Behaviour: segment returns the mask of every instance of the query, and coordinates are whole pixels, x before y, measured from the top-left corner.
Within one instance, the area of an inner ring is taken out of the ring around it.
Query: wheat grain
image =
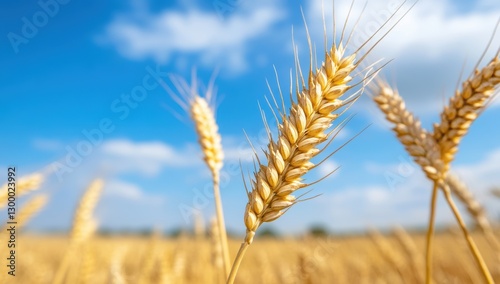
[[[448,106],[446,106],[441,114],[441,122],[434,125],[434,137],[441,149],[441,158],[447,167],[449,167],[449,163],[453,160],[455,155],[458,150],[458,145],[463,136],[466,134],[470,126],[484,108],[489,100],[495,93],[495,91],[500,83],[500,59],[497,55],[489,64],[480,70],[475,70],[474,74],[462,84],[462,90],[457,92],[450,100]]]

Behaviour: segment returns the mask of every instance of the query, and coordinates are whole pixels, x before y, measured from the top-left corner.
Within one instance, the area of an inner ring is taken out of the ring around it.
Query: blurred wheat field
[[[255,250],[250,250],[241,267],[236,283],[420,283],[424,273],[424,262],[411,258],[423,259],[423,255],[409,256],[400,242],[394,234],[387,234],[378,239],[368,236],[362,236],[286,239],[259,238],[255,243]],[[209,238],[201,238],[181,237],[177,238],[145,237],[105,237],[99,236],[87,242],[84,251],[74,257],[67,276],[75,283],[220,283],[220,270],[215,267],[216,263],[213,258],[213,247]],[[68,237],[26,235],[19,238],[19,254],[16,283],[50,283],[69,244]],[[476,268],[466,244],[458,232],[437,233],[435,243],[435,271],[433,278],[436,283],[481,283],[481,276]],[[495,256],[484,239],[479,233],[473,234],[496,281],[500,281],[500,269],[495,264]],[[422,252],[425,245],[425,234],[412,234],[411,239],[415,242],[418,252]],[[235,254],[239,245],[238,239],[232,239],[230,243],[231,256]],[[380,246],[379,241],[383,242],[387,247]]]

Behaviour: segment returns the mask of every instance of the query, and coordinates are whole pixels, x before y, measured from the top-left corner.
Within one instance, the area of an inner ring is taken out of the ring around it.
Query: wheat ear
[[[297,198],[293,194],[298,190],[310,185],[303,182],[303,176],[317,166],[311,160],[328,147],[329,143],[320,150],[319,145],[326,141],[331,142],[333,131],[328,131],[334,121],[340,116],[342,108],[356,101],[360,94],[373,77],[366,76],[358,84],[351,84],[353,72],[373,48],[383,37],[378,41],[361,57],[357,58],[358,53],[381,29],[377,30],[360,48],[348,55],[343,44],[345,25],[339,43],[334,42],[330,49],[325,51],[324,60],[319,68],[313,68],[313,48],[308,34],[310,61],[307,83],[304,78],[298,60],[297,49],[294,45],[296,72],[296,88],[295,101],[290,93],[291,106],[287,114],[283,97],[280,90],[281,104],[281,110],[273,95],[273,100],[278,111],[273,113],[278,124],[278,137],[274,139],[264,117],[263,118],[269,139],[269,143],[264,153],[267,161],[261,161],[255,152],[257,166],[251,182],[252,190],[247,193],[248,201],[244,215],[244,223],[246,227],[246,234],[235,259],[227,283],[233,283],[240,264],[246,251],[252,242],[258,228],[265,222],[272,222],[281,216],[297,202]],[[348,97],[344,96],[350,89],[362,83],[364,88]],[[325,30],[325,49],[327,44]],[[352,32],[346,42],[351,38]]]
[[[218,132],[218,127],[215,118],[214,111],[210,107],[206,99],[195,94],[191,103],[191,116],[195,123],[196,131],[199,138],[199,144],[201,145],[205,161],[211,171],[214,185],[214,196],[216,208],[217,223],[219,228],[220,245],[221,247],[224,263],[224,275],[229,276],[230,264],[228,244],[222,205],[219,186],[220,182],[220,170],[223,165],[223,153],[220,134]]]
[[[63,259],[60,264],[56,273],[53,283],[58,284],[63,283],[65,275],[73,255],[88,238],[92,236],[97,227],[97,224],[92,215],[94,209],[99,199],[103,186],[103,182],[100,178],[92,182],[82,197],[74,215],[72,227],[70,234],[70,244]]]
[[[457,92],[450,100],[448,106],[446,106],[441,114],[441,123],[434,125],[434,136],[441,149],[441,157],[447,168],[458,150],[458,145],[461,139],[467,132],[470,126],[484,108],[494,94],[500,82],[500,60],[498,54],[490,63],[480,70],[475,70],[474,74],[462,84],[462,90]]]
[[[459,212],[457,210],[450,195],[450,190],[445,181],[448,169],[448,165],[441,160],[441,149],[435,138],[421,128],[420,122],[406,109],[403,101],[397,92],[388,87],[385,83],[381,82],[378,89],[375,93],[374,100],[385,114],[386,118],[395,125],[393,129],[396,133],[399,140],[405,147],[409,153],[422,168],[429,179],[433,181],[433,186],[430,209],[429,226],[427,233],[426,260],[426,283],[431,283],[432,267],[432,241],[434,230],[435,213],[438,187],[443,190],[446,199],[455,216],[458,223],[460,225],[471,250],[487,281],[491,280],[491,275],[484,262],[473,240],[465,227]]]
[[[420,121],[411,113],[406,109],[405,104],[399,93],[391,88],[383,82],[379,82],[379,89],[375,93],[374,100],[385,115],[386,119],[393,124],[393,129],[398,139],[404,146],[407,151],[424,172],[429,179],[436,182],[443,179],[444,165],[440,158],[440,150],[433,137],[426,132],[421,126]]]
[[[281,114],[281,121],[278,127],[278,137],[275,141],[271,136],[270,131],[267,127],[270,142],[265,153],[268,162],[258,161],[258,168],[254,175],[252,182],[252,191],[248,193],[248,201],[244,215],[244,221],[246,228],[246,235],[234,263],[228,283],[233,283],[237,269],[247,248],[252,242],[258,228],[265,222],[274,221],[284,214],[297,200],[293,193],[298,190],[307,186],[303,181],[303,176],[316,166],[310,160],[321,152],[318,145],[330,139],[332,133],[327,131],[338,116],[339,109],[352,102],[352,97],[344,98],[343,96],[351,87],[348,83],[353,79],[350,75],[358,65],[354,62],[356,58],[356,54],[346,56],[344,46],[341,44],[335,45],[325,54],[325,59],[320,68],[314,71],[310,67],[308,84],[301,91],[296,93],[296,101],[292,101],[289,115]]]
[[[41,173],[35,173],[30,175],[20,178],[17,182],[15,186],[16,193],[16,197],[19,197],[34,190],[38,189],[43,182],[44,177]],[[8,184],[10,183],[6,183],[0,187],[0,208],[4,207],[7,203],[8,199]]]

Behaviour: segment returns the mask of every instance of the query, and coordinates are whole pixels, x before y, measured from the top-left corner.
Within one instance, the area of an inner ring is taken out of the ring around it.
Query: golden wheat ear
[[[223,268],[225,276],[229,275],[230,264],[229,251],[222,204],[219,187],[220,179],[220,170],[222,169],[224,156],[222,146],[222,141],[218,126],[216,121],[214,104],[215,92],[214,84],[215,72],[211,79],[204,96],[201,96],[198,91],[198,86],[195,73],[193,70],[191,87],[185,80],[176,76],[169,76],[177,90],[177,94],[168,88],[167,90],[175,101],[189,113],[193,121],[198,138],[198,142],[203,152],[203,158],[212,175],[214,190],[214,197],[216,210],[217,222],[219,229],[220,244],[224,262]]]
[[[295,95],[290,91],[290,109],[286,111],[283,95],[280,90],[280,103],[273,95],[272,100],[276,109],[273,113],[278,124],[277,137],[273,138],[264,114],[263,120],[269,138],[269,142],[264,153],[266,160],[259,159],[256,152],[256,169],[251,179],[251,190],[248,194],[248,202],[245,209],[244,218],[244,223],[246,227],[246,234],[233,266],[232,271],[227,283],[233,283],[238,268],[246,250],[253,240],[257,230],[264,222],[272,222],[280,217],[298,201],[294,194],[298,190],[311,185],[304,182],[304,175],[319,165],[313,162],[313,158],[325,150],[335,136],[330,128],[340,115],[359,98],[365,87],[376,74],[378,70],[374,72],[368,71],[365,76],[354,74],[367,55],[380,40],[374,43],[364,55],[357,54],[366,45],[364,44],[352,53],[347,52],[345,44],[352,37],[345,35],[345,25],[339,43],[334,43],[330,49],[326,50],[322,64],[316,68],[313,59],[313,49],[308,29],[306,24],[307,39],[309,44],[310,63],[308,72],[302,72],[298,58],[297,46],[294,46],[296,72],[295,81],[290,83],[295,85]],[[348,21],[352,8],[352,4],[346,21]],[[358,78],[360,82],[353,82],[353,78]],[[326,146],[320,147],[326,141]]]
[[[443,179],[444,165],[440,158],[440,149],[432,136],[422,128],[419,120],[410,112],[406,108],[404,101],[397,91],[393,89],[385,82],[379,80],[378,87],[372,87],[373,99],[383,113],[388,121],[392,123],[394,131],[398,139],[418,165],[419,164],[429,179],[433,181],[438,182]]]
[[[491,99],[497,92],[500,81],[500,59],[497,54],[486,66],[479,70],[475,70],[474,74],[465,81],[462,85],[462,90],[457,92],[450,100],[448,106],[446,106],[441,114],[441,122],[434,125],[434,137],[440,146],[442,160],[448,166],[454,158],[457,151],[460,140],[466,135],[470,126]]]

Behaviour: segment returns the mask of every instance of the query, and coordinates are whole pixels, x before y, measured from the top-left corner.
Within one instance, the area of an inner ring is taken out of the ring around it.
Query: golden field
[[[360,236],[288,239],[257,238],[241,265],[236,283],[423,283],[425,269],[423,252],[425,245],[425,234],[413,234],[409,237],[416,247],[417,251],[412,253],[394,233],[383,235]],[[180,237],[175,239],[156,237],[106,237],[98,236],[86,242],[80,251],[73,251],[65,283],[223,283],[221,269],[216,266],[222,264],[214,257],[213,242],[209,237],[203,238]],[[68,248],[69,241],[68,237],[40,236],[24,236],[19,238],[17,277],[9,279],[7,283],[52,283],[55,272]],[[434,261],[434,273],[433,278],[436,283],[481,283],[482,279],[464,240],[459,232],[437,233],[435,238]],[[474,233],[473,236],[481,250],[495,280],[500,282],[500,268],[495,257],[481,233]],[[237,239],[231,239],[230,244],[231,257],[235,256],[239,243]]]

